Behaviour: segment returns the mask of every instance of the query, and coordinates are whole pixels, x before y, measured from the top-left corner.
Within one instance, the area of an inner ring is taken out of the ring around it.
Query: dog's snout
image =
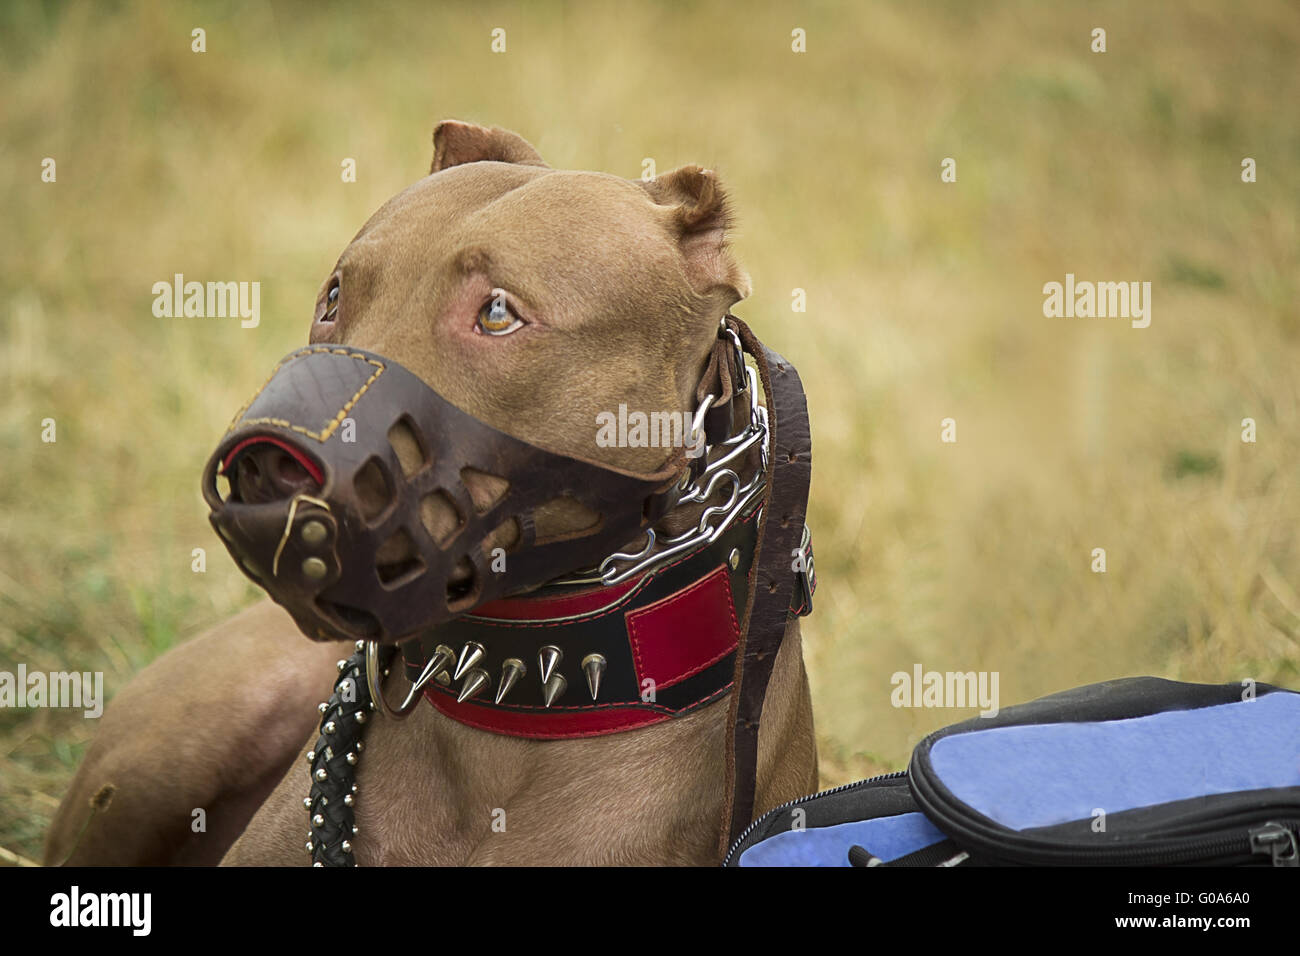
[[[283,443],[268,439],[256,439],[235,449],[228,458],[224,470],[239,501],[250,504],[261,504],[290,499],[300,494],[318,492],[321,486],[321,471],[303,453]]]

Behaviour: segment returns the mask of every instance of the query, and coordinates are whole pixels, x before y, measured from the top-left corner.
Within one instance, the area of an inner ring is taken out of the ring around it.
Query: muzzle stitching
[[[385,370],[384,364],[364,354],[326,346],[318,346],[298,350],[288,355],[277,364],[264,384],[241,408],[226,431],[232,430],[238,425],[269,424],[299,432],[322,443],[326,441],[340,425],[360,398]],[[378,368],[319,433],[311,431],[302,426],[295,425],[286,420],[267,417],[240,422],[241,416],[262,393],[282,367],[290,361],[313,353],[328,353],[361,360]]]

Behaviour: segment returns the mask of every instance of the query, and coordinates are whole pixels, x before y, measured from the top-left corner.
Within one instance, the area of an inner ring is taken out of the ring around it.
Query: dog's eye
[[[512,333],[525,324],[511,311],[505,300],[505,293],[497,288],[490,299],[483,304],[478,313],[476,330],[491,335],[500,336]]]
[[[340,290],[339,281],[336,277],[332,282],[328,290],[325,305],[325,311],[320,321],[325,322],[332,322],[336,320],[338,311]]]

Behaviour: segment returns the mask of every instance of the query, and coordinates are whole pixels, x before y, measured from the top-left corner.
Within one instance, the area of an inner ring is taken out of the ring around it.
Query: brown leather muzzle
[[[497,430],[451,404],[410,371],[390,359],[361,349],[322,345],[299,349],[281,361],[264,387],[238,415],[205,467],[202,491],[212,511],[210,519],[240,567],[293,615],[303,633],[318,639],[399,641],[419,634],[478,605],[546,582],[559,574],[593,564],[631,540],[675,505],[686,462],[682,449],[656,474],[638,474],[547,451]],[[542,506],[566,499],[569,511],[592,516],[589,525],[539,538],[534,517]],[[230,492],[223,498],[217,483],[219,473],[230,481]],[[394,443],[405,445],[409,474]],[[412,440],[421,460],[410,467]],[[492,542],[513,541],[503,550]]]

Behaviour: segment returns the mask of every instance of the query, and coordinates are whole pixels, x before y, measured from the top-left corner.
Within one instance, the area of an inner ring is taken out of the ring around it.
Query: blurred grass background
[[[975,711],[892,709],[890,674],[911,669],[999,671],[1003,706],[1082,683],[1137,673],[1215,682],[1251,677],[1300,687],[1300,540],[1297,536],[1300,142],[1300,10],[1295,3],[949,3],[745,5],[659,3],[401,4],[5,4],[0,7],[0,190],[0,669],[103,671],[110,695],[156,655],[259,597],[218,548],[197,489],[201,464],[229,418],[277,357],[305,340],[315,291],[347,240],[382,201],[428,171],[433,123],[451,117],[507,127],[527,137],[553,165],[639,177],[644,156],[662,172],[692,161],[719,169],[741,218],[735,246],[756,287],[736,311],[800,367],[810,398],[816,459],[811,515],[821,587],[805,632],[825,786],[903,766],[918,737]],[[8,857],[39,858],[42,833],[96,724],[68,711],[0,711],[0,843]],[[228,319],[155,319],[150,286],[178,271],[192,278],[262,282],[262,325],[249,331]],[[1081,279],[1152,281],[1153,322],[1142,331],[1119,319],[1044,319],[1041,287],[1070,271]],[[1091,28],[1107,29],[1108,53],[1089,52]],[[493,27],[507,29],[507,54],[488,52]],[[958,443],[940,444],[942,418],[957,419]],[[1242,157],[1258,160],[1258,183],[1240,182]],[[942,158],[957,159],[958,183],[940,183]],[[1107,548],[1108,573],[1090,572],[1092,548]],[[208,548],[207,573],[191,573],[192,548]],[[357,159],[358,183],[339,181],[343,158]],[[1257,420],[1258,443],[1240,442],[1242,418]],[[807,54],[790,52],[792,28],[807,30]],[[57,444],[39,441],[44,417],[57,419]],[[57,184],[39,181],[45,156],[57,159]],[[190,52],[193,27],[207,30],[207,53]],[[791,312],[793,288],[807,290],[808,312]]]

